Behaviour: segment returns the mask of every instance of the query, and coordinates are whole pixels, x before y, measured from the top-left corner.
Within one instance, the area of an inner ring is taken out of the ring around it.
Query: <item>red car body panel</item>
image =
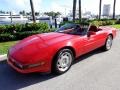
[[[103,30],[96,32],[96,34],[89,37],[86,35],[82,36],[78,35],[73,35],[61,33],[54,32],[50,33],[39,34],[31,36],[21,41],[14,46],[9,49],[8,58],[8,62],[13,68],[19,72],[23,73],[40,72],[50,72],[51,70],[52,61],[57,52],[61,49],[65,47],[69,47],[73,49],[75,53],[75,56],[76,58],[82,55],[91,51],[104,45],[106,41],[108,35],[111,34],[113,37],[113,39],[116,35],[116,29],[109,27],[99,27]],[[41,65],[36,67],[24,69],[21,69],[14,65],[14,64],[11,60],[15,61],[15,63],[18,63],[24,66],[25,65],[30,65],[40,63],[44,63]]]

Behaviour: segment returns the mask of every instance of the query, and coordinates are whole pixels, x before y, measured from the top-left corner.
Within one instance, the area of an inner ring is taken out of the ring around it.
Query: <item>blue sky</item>
[[[63,13],[65,13],[65,11],[67,12],[71,10],[72,10],[72,4],[73,0],[33,0],[35,8],[35,11],[47,12],[48,11],[55,11],[55,12],[59,11]],[[29,0],[0,0],[0,10],[11,11],[17,12],[21,10],[31,11],[30,10],[30,5]],[[88,11],[90,11],[95,14],[98,14],[99,2],[99,0],[82,0],[82,10],[83,12]],[[113,10],[112,4],[113,6],[113,0],[103,0],[103,4],[111,4],[111,14],[112,12],[112,8]],[[116,9],[116,13],[119,14],[120,14],[120,5],[119,7],[120,0],[116,0],[117,2]]]

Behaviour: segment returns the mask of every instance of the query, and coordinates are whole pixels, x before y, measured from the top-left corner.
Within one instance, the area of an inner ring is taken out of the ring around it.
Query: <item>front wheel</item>
[[[111,35],[109,35],[104,46],[103,47],[104,50],[107,51],[111,49],[113,39]]]
[[[64,73],[68,71],[70,68],[74,59],[74,56],[72,51],[68,49],[63,49],[59,51],[56,56],[55,60],[53,62],[53,68],[52,68],[54,73],[59,75]]]

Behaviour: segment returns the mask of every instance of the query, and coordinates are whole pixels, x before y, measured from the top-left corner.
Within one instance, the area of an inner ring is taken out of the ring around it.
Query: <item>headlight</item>
[[[23,65],[19,63],[16,63],[16,65],[22,69],[34,68],[35,67],[41,66],[45,64],[46,63],[42,62],[40,63],[27,65]]]
[[[41,66],[45,64],[46,63],[42,61],[42,62],[34,64],[24,65],[21,64],[12,58],[10,59],[12,63],[16,66],[21,69],[26,69],[36,67]]]
[[[24,68],[24,66],[12,58],[10,59],[14,65],[22,69]]]
[[[28,65],[28,68],[36,67],[41,65],[41,63],[36,63],[38,64],[34,64]]]
[[[24,66],[21,64],[17,62],[16,61],[16,65],[21,68],[24,69]]]

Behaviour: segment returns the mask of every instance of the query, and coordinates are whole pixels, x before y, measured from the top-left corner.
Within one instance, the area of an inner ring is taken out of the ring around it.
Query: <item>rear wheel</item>
[[[103,47],[104,50],[107,51],[111,49],[113,39],[111,35],[109,35],[104,46]]]
[[[61,50],[60,50],[56,56],[55,60],[53,62],[53,68],[52,68],[54,73],[60,75],[58,74],[62,74],[68,71],[70,68],[74,59],[73,52],[71,50],[67,49],[63,49]]]

